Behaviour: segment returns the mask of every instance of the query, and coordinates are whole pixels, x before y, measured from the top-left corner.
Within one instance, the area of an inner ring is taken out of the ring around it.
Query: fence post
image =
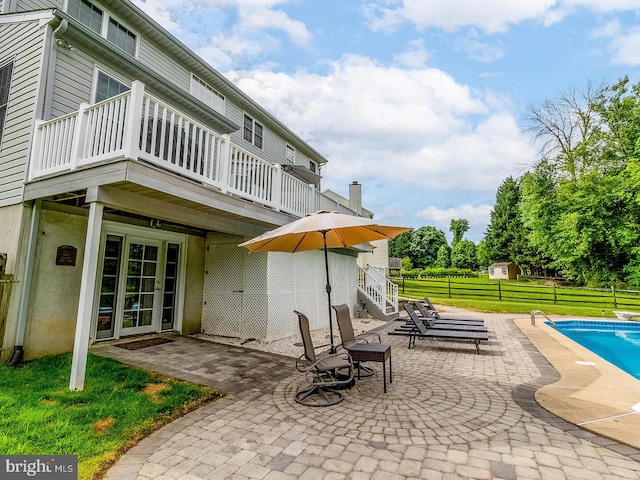
[[[451,298],[451,279],[452,278],[448,277],[448,297]]]
[[[554,283],[553,285],[553,292],[554,304],[557,304],[556,286]]]
[[[617,301],[616,296],[615,287],[613,284],[611,287],[612,294],[613,306],[615,308],[617,308]]]
[[[502,281],[498,280],[498,292],[499,300],[502,300],[501,291],[501,282]]]

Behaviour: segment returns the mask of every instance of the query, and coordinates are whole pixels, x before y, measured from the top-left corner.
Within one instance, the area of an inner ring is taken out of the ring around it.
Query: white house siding
[[[91,101],[91,88],[94,69],[94,60],[88,56],[78,48],[72,51],[57,48],[56,58],[54,84],[51,101],[51,118],[56,118],[78,110],[80,103]]]
[[[19,12],[26,11],[36,10],[41,9],[50,9],[57,8],[62,9],[63,5],[63,0],[47,0],[43,1],[33,0],[17,0],[16,3],[15,11]]]
[[[9,24],[0,24],[0,63],[10,60],[14,61],[7,114],[0,150],[0,207],[17,203],[21,201],[30,146],[32,127],[35,118],[42,65],[43,48],[46,30],[39,28],[38,20]]]
[[[272,133],[269,129],[268,123],[250,112],[244,110],[237,105],[230,103],[227,99],[226,108],[226,117],[241,127],[240,129],[230,134],[231,142],[259,157],[272,163],[284,164],[285,160],[285,140]],[[243,133],[244,117],[245,113],[263,126],[263,144],[262,149],[243,139]]]
[[[169,57],[160,49],[142,37],[139,41],[139,47],[138,60],[146,66],[153,70],[159,75],[168,79],[179,88],[189,93],[190,89],[190,84],[191,72],[186,69],[173,59]]]
[[[371,265],[383,269],[385,274],[388,274],[389,266],[388,240],[380,240],[378,241],[370,242],[373,248],[373,252],[360,253],[358,257],[358,265],[365,269],[367,265]]]
[[[7,262],[5,266],[5,272],[11,274],[16,274],[18,263],[18,254],[20,243],[21,228],[24,212],[24,208],[22,204],[18,204],[0,208],[0,253],[7,253]]]

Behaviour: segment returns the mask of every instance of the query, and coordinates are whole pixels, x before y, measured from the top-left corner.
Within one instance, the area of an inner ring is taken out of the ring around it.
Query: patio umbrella
[[[239,244],[253,252],[287,252],[292,253],[311,250],[324,249],[326,277],[326,288],[328,303],[331,351],[336,351],[333,342],[333,332],[331,310],[331,287],[329,277],[328,248],[343,248],[377,240],[391,239],[410,228],[403,227],[380,225],[371,219],[343,214],[337,212],[319,211],[314,214],[310,214],[283,226],[267,232],[253,239]]]

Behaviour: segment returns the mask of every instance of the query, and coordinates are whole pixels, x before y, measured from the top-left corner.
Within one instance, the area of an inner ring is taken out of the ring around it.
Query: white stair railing
[[[368,264],[366,269],[359,267],[358,289],[365,295],[384,313],[398,313],[398,286],[389,280],[384,274],[382,270]],[[392,312],[387,312],[387,305],[391,306]]]

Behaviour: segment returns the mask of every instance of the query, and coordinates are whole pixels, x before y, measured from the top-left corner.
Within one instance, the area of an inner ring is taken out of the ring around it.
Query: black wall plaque
[[[57,251],[56,260],[56,265],[71,266],[75,266],[76,262],[77,248],[69,245],[63,245],[58,247]]]

